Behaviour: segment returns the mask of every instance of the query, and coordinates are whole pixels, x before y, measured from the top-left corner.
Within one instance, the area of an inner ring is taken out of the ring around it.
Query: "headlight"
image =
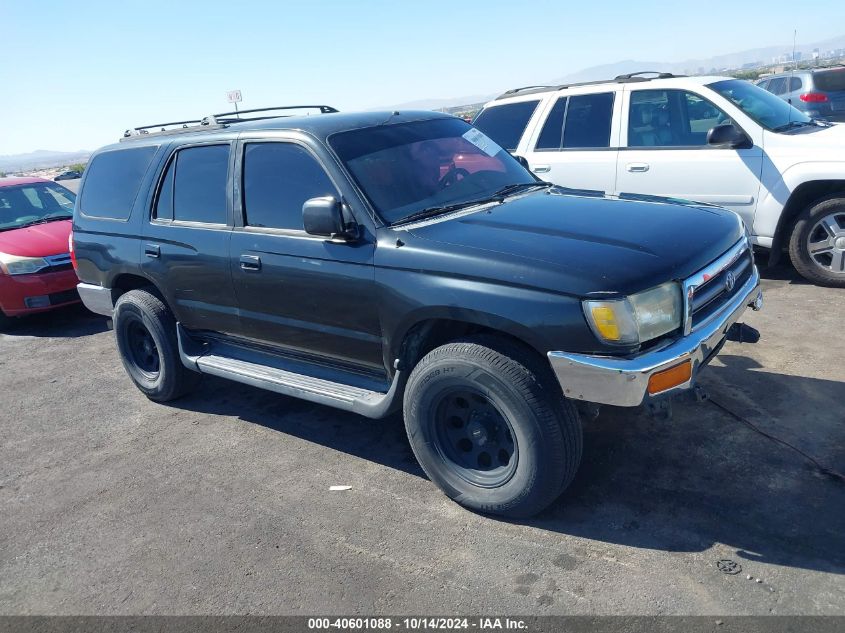
[[[18,275],[35,273],[45,268],[49,267],[49,263],[44,259],[39,257],[24,257],[0,253],[0,270],[10,275]]]
[[[682,316],[682,295],[680,285],[675,282],[670,282],[649,290],[622,299],[610,300],[584,300],[583,307],[587,320],[596,335],[604,342],[620,345],[634,345],[645,342],[672,331],[680,327]]]

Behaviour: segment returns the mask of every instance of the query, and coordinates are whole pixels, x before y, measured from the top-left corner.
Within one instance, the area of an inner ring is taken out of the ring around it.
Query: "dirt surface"
[[[701,380],[713,401],[677,403],[672,421],[658,421],[641,412],[607,408],[585,427],[585,458],[573,485],[552,508],[528,522],[508,522],[473,514],[452,503],[424,478],[411,453],[400,418],[374,421],[209,377],[195,394],[168,406],[148,402],[126,378],[105,320],[77,308],[29,319],[0,338],[0,613],[5,614],[389,614],[845,614],[845,483],[823,474],[800,454],[750,428],[746,422],[799,448],[828,468],[845,473],[845,380],[842,323],[845,291],[807,286],[786,266],[765,274],[766,309],[744,319],[763,333],[756,346],[729,342]],[[720,572],[716,562],[726,558],[742,566],[734,576]],[[350,485],[352,490],[329,492],[332,485]]]

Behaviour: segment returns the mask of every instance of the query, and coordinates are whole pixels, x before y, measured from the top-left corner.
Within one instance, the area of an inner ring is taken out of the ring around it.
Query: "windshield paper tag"
[[[480,131],[474,128],[464,133],[462,137],[477,147],[489,156],[494,157],[501,149],[495,142]]]

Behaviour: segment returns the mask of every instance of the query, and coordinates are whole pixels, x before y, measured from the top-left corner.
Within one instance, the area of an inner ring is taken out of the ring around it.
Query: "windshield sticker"
[[[477,147],[490,157],[496,156],[495,155],[502,150],[495,142],[480,131],[474,128],[464,133],[462,137]]]

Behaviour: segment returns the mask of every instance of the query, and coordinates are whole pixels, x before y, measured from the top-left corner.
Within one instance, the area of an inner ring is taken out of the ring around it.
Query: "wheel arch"
[[[769,265],[775,265],[778,261],[789,241],[792,231],[799,216],[809,206],[826,198],[839,194],[845,198],[845,179],[824,179],[807,181],[800,184],[791,193],[780,215],[773,239],[769,261]]]
[[[398,330],[385,350],[385,361],[387,366],[409,372],[422,357],[435,348],[457,338],[480,334],[486,334],[499,337],[532,351],[542,356],[545,352],[542,342],[533,333],[529,328],[499,316],[468,310],[457,310],[453,307],[429,308],[406,320]]]
[[[109,285],[111,289],[112,301],[113,306],[122,295],[131,290],[142,289],[148,289],[163,302],[166,306],[170,307],[164,294],[151,279],[141,274],[124,272],[116,275],[111,281]]]

